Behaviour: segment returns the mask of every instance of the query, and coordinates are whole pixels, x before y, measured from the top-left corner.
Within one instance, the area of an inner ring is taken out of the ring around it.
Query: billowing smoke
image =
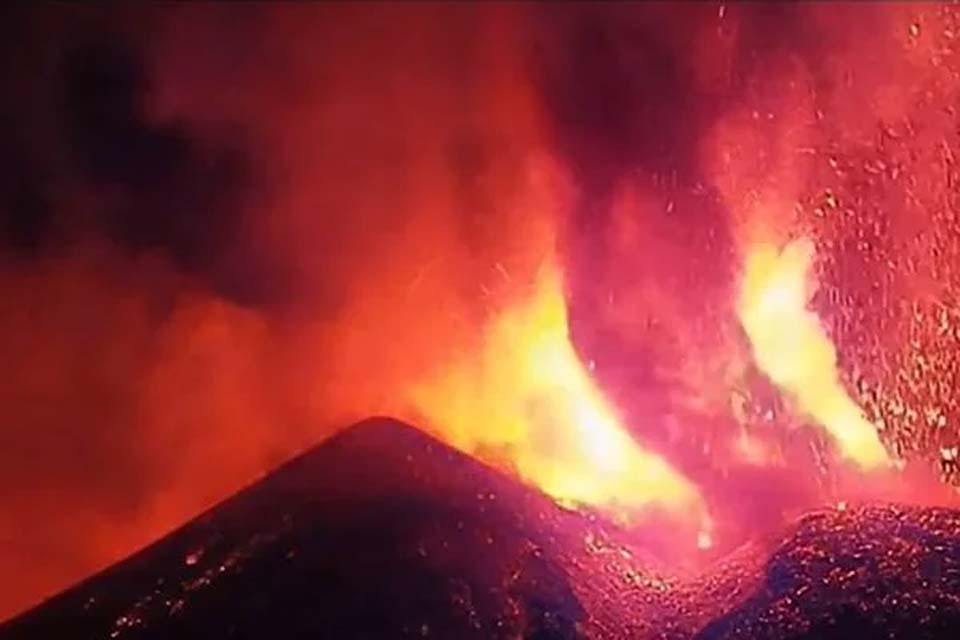
[[[441,364],[456,348],[472,348],[505,277],[530,280],[549,247],[541,216],[516,214],[520,202],[543,208],[525,196],[526,183],[539,179],[529,157],[539,144],[537,106],[522,64],[516,11],[462,7],[304,7],[174,8],[117,13],[70,7],[8,10],[4,58],[8,100],[2,122],[5,141],[3,187],[2,350],[9,373],[0,387],[5,408],[1,467],[0,571],[22,577],[0,592],[0,612],[8,614],[124,555],[354,419],[375,413],[411,414],[403,389]]]
[[[853,396],[885,424],[888,445],[935,454],[955,435],[951,408],[896,377],[908,368],[913,310],[891,318],[879,312],[908,295],[925,302],[933,332],[952,280],[941,286],[924,246],[953,251],[942,226],[907,256],[882,243],[918,232],[912,213],[949,210],[955,141],[953,23],[948,10],[913,5],[861,11],[824,5],[653,4],[580,7],[451,5],[172,6],[105,11],[81,7],[4,8],[1,69],[7,100],[0,108],[0,236],[0,348],[8,373],[0,384],[0,574],[20,576],[0,589],[2,618],[148,542],[349,421],[374,413],[422,416],[408,390],[478,344],[488,319],[536,281],[538,270],[557,251],[565,271],[573,342],[640,441],[664,455],[704,491],[722,528],[756,524],[821,500],[842,477],[821,474],[822,435],[792,415],[778,390],[756,369],[735,312],[739,273],[746,250],[754,240],[781,242],[802,231],[818,244],[820,291],[814,304],[839,346],[840,365]],[[749,463],[757,442],[762,455],[791,460],[768,468]],[[900,425],[911,412],[935,426]]]

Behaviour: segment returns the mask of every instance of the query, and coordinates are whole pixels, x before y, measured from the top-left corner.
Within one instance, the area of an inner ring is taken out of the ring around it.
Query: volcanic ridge
[[[953,638],[960,629],[960,511],[878,504],[825,510],[806,514],[769,544],[746,546],[697,575],[677,575],[664,569],[624,531],[595,514],[563,509],[546,496],[398,421],[379,417],[359,423],[299,457],[149,547],[0,627],[0,640],[116,639],[452,638],[522,638],[531,640],[685,638]]]

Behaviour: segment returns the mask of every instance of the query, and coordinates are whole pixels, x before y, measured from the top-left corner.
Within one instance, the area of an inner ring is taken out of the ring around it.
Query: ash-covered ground
[[[143,551],[0,627],[0,640],[123,638],[134,640],[177,638],[522,638],[542,640],[584,638],[821,638],[826,637],[949,638],[960,629],[960,511],[889,506],[838,507],[808,514],[782,534],[743,547],[698,575],[673,576],[634,544],[629,534],[595,516],[562,509],[548,498],[401,423],[387,419],[372,419],[357,425],[307,453]]]

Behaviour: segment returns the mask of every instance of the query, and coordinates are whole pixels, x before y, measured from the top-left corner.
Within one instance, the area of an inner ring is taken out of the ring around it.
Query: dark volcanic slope
[[[680,613],[673,607],[672,584],[640,566],[633,551],[613,540],[599,521],[560,509],[546,497],[398,422],[377,419],[361,423],[287,465],[146,550],[0,629],[2,640],[69,638],[257,638],[518,638],[635,637],[679,625]]]
[[[960,638],[960,514],[953,510],[875,506],[842,511],[834,510],[806,515],[760,569],[764,578],[763,586],[738,607],[706,626],[698,639],[850,638]]]
[[[359,424],[296,460],[142,552],[0,628],[0,640],[71,638],[185,639],[386,638],[402,637],[563,639],[568,638],[685,638],[960,637],[960,514],[943,510],[870,507],[809,514],[768,555],[745,549],[697,579],[682,581],[653,572],[620,533],[596,519],[560,509],[545,497],[400,423],[378,418]]]

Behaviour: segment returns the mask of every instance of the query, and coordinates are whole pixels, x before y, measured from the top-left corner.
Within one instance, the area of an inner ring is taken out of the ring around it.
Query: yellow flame
[[[738,305],[739,319],[751,343],[756,363],[772,381],[791,396],[800,410],[815,420],[834,437],[843,455],[866,469],[889,463],[889,457],[873,426],[843,388],[838,374],[835,348],[816,315],[807,305],[814,291],[809,274],[814,255],[814,246],[809,240],[799,239],[790,243],[780,251],[771,244],[759,244],[752,247],[747,255]]]
[[[553,266],[541,270],[533,297],[501,313],[487,327],[482,351],[455,361],[430,382],[414,388],[414,403],[450,444],[493,462],[506,458],[519,475],[562,503],[585,504],[613,508],[617,516],[629,518],[631,512],[647,505],[683,508],[701,504],[698,492],[662,458],[643,449],[625,430],[617,416],[589,375],[570,343],[560,269]]]

